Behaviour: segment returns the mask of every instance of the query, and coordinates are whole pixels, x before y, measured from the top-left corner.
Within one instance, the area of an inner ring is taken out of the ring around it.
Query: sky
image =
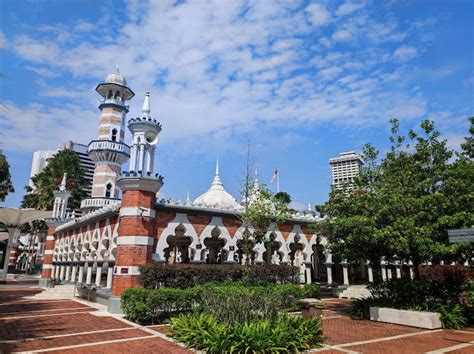
[[[367,1],[231,0],[190,1],[48,0],[0,0],[0,146],[8,158],[16,192],[8,196],[2,206],[19,207],[29,177],[33,151],[55,149],[68,139],[86,144],[97,136],[98,117],[96,85],[118,66],[136,95],[130,102],[129,118],[139,116],[145,92],[150,90],[152,114],[163,126],[155,156],[155,168],[166,180],[160,192],[162,197],[183,200],[188,190],[192,200],[208,189],[213,177],[215,162],[219,157],[222,180],[227,190],[240,200],[239,191],[244,175],[248,144],[252,163],[258,168],[259,180],[275,190],[270,180],[276,167],[280,169],[280,188],[291,195],[295,209],[325,203],[330,189],[331,171],[327,160],[345,151],[360,151],[365,143],[373,143],[382,153],[389,148],[390,118],[399,118],[404,131],[417,127],[421,119],[433,119],[451,147],[459,146],[468,130],[467,117],[474,115],[474,0]],[[129,132],[124,141],[130,142]]]

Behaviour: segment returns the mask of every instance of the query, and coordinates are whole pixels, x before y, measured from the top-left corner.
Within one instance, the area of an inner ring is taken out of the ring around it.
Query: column
[[[141,144],[139,146],[139,154],[138,167],[138,171],[145,172],[143,171],[144,155],[144,146],[145,145]]]
[[[409,261],[409,266],[410,278],[413,279],[414,279],[414,267],[412,261]]]
[[[387,264],[387,269],[386,267],[387,274],[387,278],[388,280],[392,279],[392,269],[390,268],[390,264]]]
[[[398,261],[395,265],[396,269],[396,278],[400,279],[401,277],[401,265]]]
[[[56,266],[54,265],[50,265],[50,276],[49,278],[54,278],[55,276]],[[44,268],[44,264],[43,267],[42,273],[43,275]],[[44,278],[47,279],[48,279],[48,278]]]
[[[112,289],[113,273],[114,268],[113,264],[109,264],[108,270],[107,273],[107,281],[106,288],[108,289]]]
[[[139,268],[140,266],[152,261],[154,237],[155,231],[155,216],[156,212],[154,208],[156,200],[156,194],[162,186],[162,181],[158,178],[151,176],[145,178],[138,176],[125,176],[118,179],[116,184],[122,191],[122,198],[119,223],[117,245],[117,252],[115,266],[115,271],[112,282],[112,289],[113,299],[109,301],[109,305],[113,303],[116,297],[119,297],[125,289],[132,287],[137,287],[141,286],[139,280]],[[140,157],[141,169],[143,172],[143,146],[140,146]]]
[[[373,283],[373,268],[372,264],[368,261],[367,262],[368,278],[368,282]]]
[[[75,263],[73,266],[72,264],[72,269],[71,282],[76,282],[77,269],[77,265]]]
[[[136,157],[137,147],[135,143],[133,143],[133,144],[131,147],[131,152],[130,163],[129,170],[131,171],[135,171],[136,169]]]
[[[78,283],[83,283],[84,273],[84,266],[85,265],[81,264],[80,263],[79,268]]]
[[[47,280],[56,276],[54,272],[56,269],[52,266],[53,257],[55,242],[54,232],[55,228],[53,227],[48,227],[45,245],[44,251],[43,266],[41,275],[41,279],[44,279],[39,283],[43,286],[46,286]]]
[[[60,275],[59,277],[61,281],[64,280],[65,272],[65,265],[61,265],[60,268]]]
[[[347,260],[344,260],[341,264],[343,271],[343,284],[345,285],[349,285],[348,267],[348,263]]]
[[[387,265],[384,259],[382,259],[381,264],[381,270],[382,280],[385,281],[387,280]]]
[[[70,265],[66,265],[68,266],[64,266],[66,267],[65,276],[65,280],[68,281],[69,281],[70,277],[71,266]]]
[[[60,279],[60,265],[57,264],[55,267],[56,272],[55,273],[55,279],[58,280]]]
[[[95,283],[97,287],[100,287],[101,283],[102,267],[102,265],[97,264],[96,272],[96,276]]]
[[[327,281],[328,285],[331,285],[333,283],[332,274],[332,264],[333,266],[332,258],[332,254],[325,252],[326,256],[326,262],[324,263],[326,266],[327,277]]]
[[[308,262],[306,264],[306,284],[311,284],[311,280],[312,268],[311,269],[312,263]]]
[[[87,266],[87,267],[86,284],[89,285],[91,284],[92,278],[92,265],[88,263]]]

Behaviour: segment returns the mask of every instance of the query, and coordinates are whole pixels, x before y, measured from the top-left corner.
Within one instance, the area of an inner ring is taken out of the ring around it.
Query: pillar
[[[66,265],[65,268],[66,268],[65,273],[65,280],[68,281],[69,281],[70,277],[71,266],[70,265]]]
[[[311,284],[311,278],[312,268],[311,270],[312,263],[307,262],[306,264],[305,262],[306,266],[306,284]]]
[[[78,279],[78,283],[83,283],[84,273],[84,265],[82,264],[80,265],[79,266],[79,272]]]
[[[401,277],[401,265],[402,264],[399,263],[395,264],[396,270],[396,278],[400,279]]]
[[[6,260],[8,263],[8,272],[14,272],[16,267],[17,254],[18,248],[17,246],[12,246],[10,250],[10,253],[8,259]]]
[[[89,285],[91,284],[92,278],[92,266],[91,264],[87,264],[87,269],[86,280],[86,284]]]
[[[385,281],[387,280],[387,265],[384,259],[383,261],[382,259],[381,264],[381,270],[382,280]]]
[[[151,175],[146,177],[124,176],[117,181],[117,185],[122,191],[122,197],[119,226],[118,230],[117,249],[112,286],[112,293],[113,297],[119,297],[125,289],[132,287],[140,287],[139,278],[139,268],[140,266],[152,261],[155,226],[155,211],[154,207],[156,200],[156,194],[163,184],[160,178]],[[144,146],[140,146],[140,158],[139,163],[143,163],[142,156]],[[109,308],[116,307],[111,303],[116,300],[109,300]]]
[[[409,266],[410,278],[413,279],[414,279],[414,267],[412,261],[409,261]]]
[[[76,282],[77,269],[77,265],[73,264],[75,265],[72,265],[72,269],[71,282]]]
[[[60,267],[61,269],[60,265],[57,264],[55,267],[55,279],[58,280],[60,279]]]
[[[341,264],[343,272],[343,284],[345,285],[349,285],[348,267],[348,265],[347,261],[342,261]]]
[[[47,286],[48,280],[52,278],[58,278],[57,274],[54,273],[58,271],[58,266],[54,266],[52,265],[55,242],[54,232],[55,227],[48,227],[45,245],[42,270],[40,282],[40,286]]]
[[[97,264],[96,273],[95,283],[97,287],[100,287],[101,283],[102,267],[102,265]]]
[[[387,273],[387,278],[388,280],[392,279],[392,270],[389,266],[389,264],[386,269]]]
[[[371,263],[369,262],[367,262],[368,279],[368,282],[373,283],[373,267]]]
[[[60,268],[60,275],[59,277],[61,281],[64,280],[65,272],[65,265],[61,265]]]
[[[107,273],[107,281],[106,288],[108,289],[112,289],[113,276],[113,272],[114,268],[112,264],[109,264],[108,270]]]

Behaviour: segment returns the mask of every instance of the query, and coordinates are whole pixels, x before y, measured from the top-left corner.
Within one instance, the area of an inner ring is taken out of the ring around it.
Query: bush
[[[466,284],[472,277],[472,271],[470,267],[461,265],[419,265],[420,279],[423,280],[429,280],[447,283],[447,284],[452,285],[458,285],[458,286]]]
[[[125,290],[121,297],[121,306],[126,318],[134,322],[147,323],[152,323],[161,322],[165,319],[169,318],[172,314],[190,311],[196,304],[200,297],[201,287],[195,287],[187,289],[180,289],[166,288],[153,290],[140,288],[130,288]]]
[[[176,264],[150,263],[140,267],[140,282],[145,288],[154,289],[163,287],[180,288],[187,288],[202,284],[213,282],[219,283],[228,282],[242,282],[252,285],[257,285],[275,283],[291,283],[296,280],[297,268],[289,265],[258,265],[252,266],[230,265],[214,264],[216,265],[202,264]]]
[[[273,322],[265,319],[244,323],[222,324],[211,314],[196,314],[182,315],[172,319],[170,335],[174,338],[183,342],[190,347],[211,353],[234,352],[257,352],[261,353],[272,352],[297,352],[309,349],[323,342],[321,320],[315,318],[305,319],[300,316],[291,317],[287,315],[280,315]]]
[[[465,284],[461,287],[454,286],[452,281],[442,281],[424,278],[426,280],[394,279],[369,286],[371,293],[371,297],[364,299],[354,300],[352,303],[351,312],[352,316],[362,319],[367,319],[370,317],[369,310],[370,306],[380,306],[389,307],[397,309],[406,309],[436,312],[440,314],[440,319],[444,328],[450,328],[457,329],[470,323],[473,314],[471,305],[467,305],[463,308],[459,302],[461,301],[460,291],[466,289],[465,293],[469,293],[469,284]],[[456,277],[447,279],[457,279],[456,282],[461,278]]]

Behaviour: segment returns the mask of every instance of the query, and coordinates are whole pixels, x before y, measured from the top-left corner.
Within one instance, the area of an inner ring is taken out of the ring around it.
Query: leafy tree
[[[1,153],[0,154],[0,201],[4,201],[7,195],[14,192],[14,188],[12,183],[11,180],[10,170],[10,166],[6,158],[6,156]]]
[[[28,185],[24,188],[29,193],[25,195],[22,202],[22,207],[27,208],[33,208],[45,210],[52,209],[54,202],[54,196],[53,192],[59,187],[64,173],[67,173],[67,187],[71,193],[68,206],[71,210],[80,207],[80,202],[85,195],[84,188],[86,185],[84,178],[84,172],[80,166],[80,161],[76,154],[70,150],[59,150],[51,159],[43,171],[32,178],[35,188],[31,189]]]
[[[332,250],[337,256],[355,261],[366,258],[375,263],[382,257],[392,260],[412,261],[415,267],[415,276],[419,276],[418,265],[428,260],[439,261],[459,252],[459,245],[453,246],[448,244],[447,229],[454,227],[472,226],[474,224],[472,187],[474,174],[472,160],[466,151],[458,156],[454,162],[450,163],[453,153],[442,139],[433,122],[426,120],[421,122],[421,135],[412,130],[408,131],[408,138],[399,134],[399,120],[392,120],[391,149],[381,161],[377,162],[378,152],[372,145],[365,145],[363,152],[363,157],[366,163],[354,185],[346,185],[339,189],[333,189],[329,200],[322,209],[326,217],[318,229],[329,236]]]
[[[284,192],[279,192],[275,194],[274,198],[282,203],[287,205],[291,203],[291,197],[288,193]]]

